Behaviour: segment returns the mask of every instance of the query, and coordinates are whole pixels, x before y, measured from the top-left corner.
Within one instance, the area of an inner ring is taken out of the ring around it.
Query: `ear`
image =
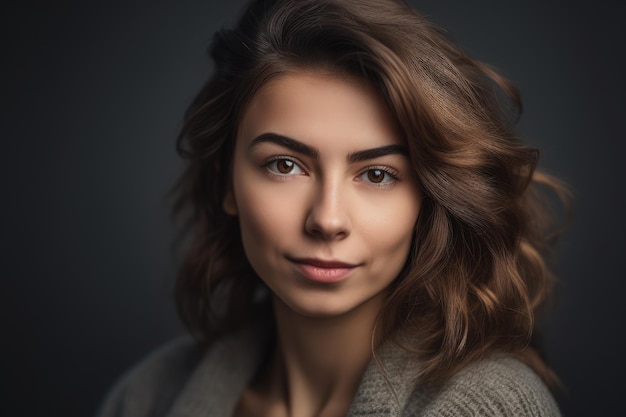
[[[227,212],[225,213],[231,216],[237,216],[238,214],[238,209],[236,201],[232,189],[229,189],[224,197],[222,204],[223,211]]]

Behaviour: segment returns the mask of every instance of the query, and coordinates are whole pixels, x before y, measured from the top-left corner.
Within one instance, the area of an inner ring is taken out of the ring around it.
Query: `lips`
[[[290,258],[290,260],[301,275],[310,280],[315,282],[328,284],[341,282],[342,280],[346,279],[351,272],[359,266],[358,264],[354,264],[333,260],[325,260],[306,258]]]

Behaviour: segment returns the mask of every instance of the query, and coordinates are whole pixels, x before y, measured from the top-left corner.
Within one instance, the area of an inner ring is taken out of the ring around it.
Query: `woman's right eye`
[[[298,175],[302,175],[306,172],[294,161],[292,159],[281,157],[272,160],[266,163],[265,167],[274,174],[283,176]]]

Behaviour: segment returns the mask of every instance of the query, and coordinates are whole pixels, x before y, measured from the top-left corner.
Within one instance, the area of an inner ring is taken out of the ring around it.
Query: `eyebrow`
[[[314,159],[319,159],[319,151],[316,149],[294,139],[281,135],[273,133],[263,133],[254,139],[250,145],[252,147],[265,142],[273,143]],[[347,159],[349,163],[359,162],[367,160],[379,158],[387,155],[400,154],[398,155],[408,156],[408,152],[404,146],[394,144],[355,152],[348,155]]]
[[[400,154],[398,155],[409,156],[406,148],[400,145],[388,145],[386,146],[364,150],[351,153],[348,157],[348,162],[358,162],[373,159],[379,158],[387,155]]]
[[[315,159],[319,159],[319,151],[316,149],[294,139],[281,135],[273,133],[263,133],[254,139],[250,146],[251,148],[259,144],[266,142],[274,143],[278,145],[289,149],[293,151]]]

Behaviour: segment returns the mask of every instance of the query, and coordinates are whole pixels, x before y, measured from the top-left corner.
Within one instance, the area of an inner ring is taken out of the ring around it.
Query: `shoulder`
[[[501,354],[469,365],[449,380],[446,385],[436,392],[428,392],[421,387],[414,391],[405,413],[406,416],[426,416],[430,417],[462,415],[473,416],[517,416],[526,417],[561,416],[556,403],[548,389],[538,376],[527,365],[512,357]]]
[[[98,417],[147,416],[164,414],[171,405],[201,359],[203,354],[203,348],[188,335],[174,340],[155,350],[126,373],[109,392],[98,413]]]

